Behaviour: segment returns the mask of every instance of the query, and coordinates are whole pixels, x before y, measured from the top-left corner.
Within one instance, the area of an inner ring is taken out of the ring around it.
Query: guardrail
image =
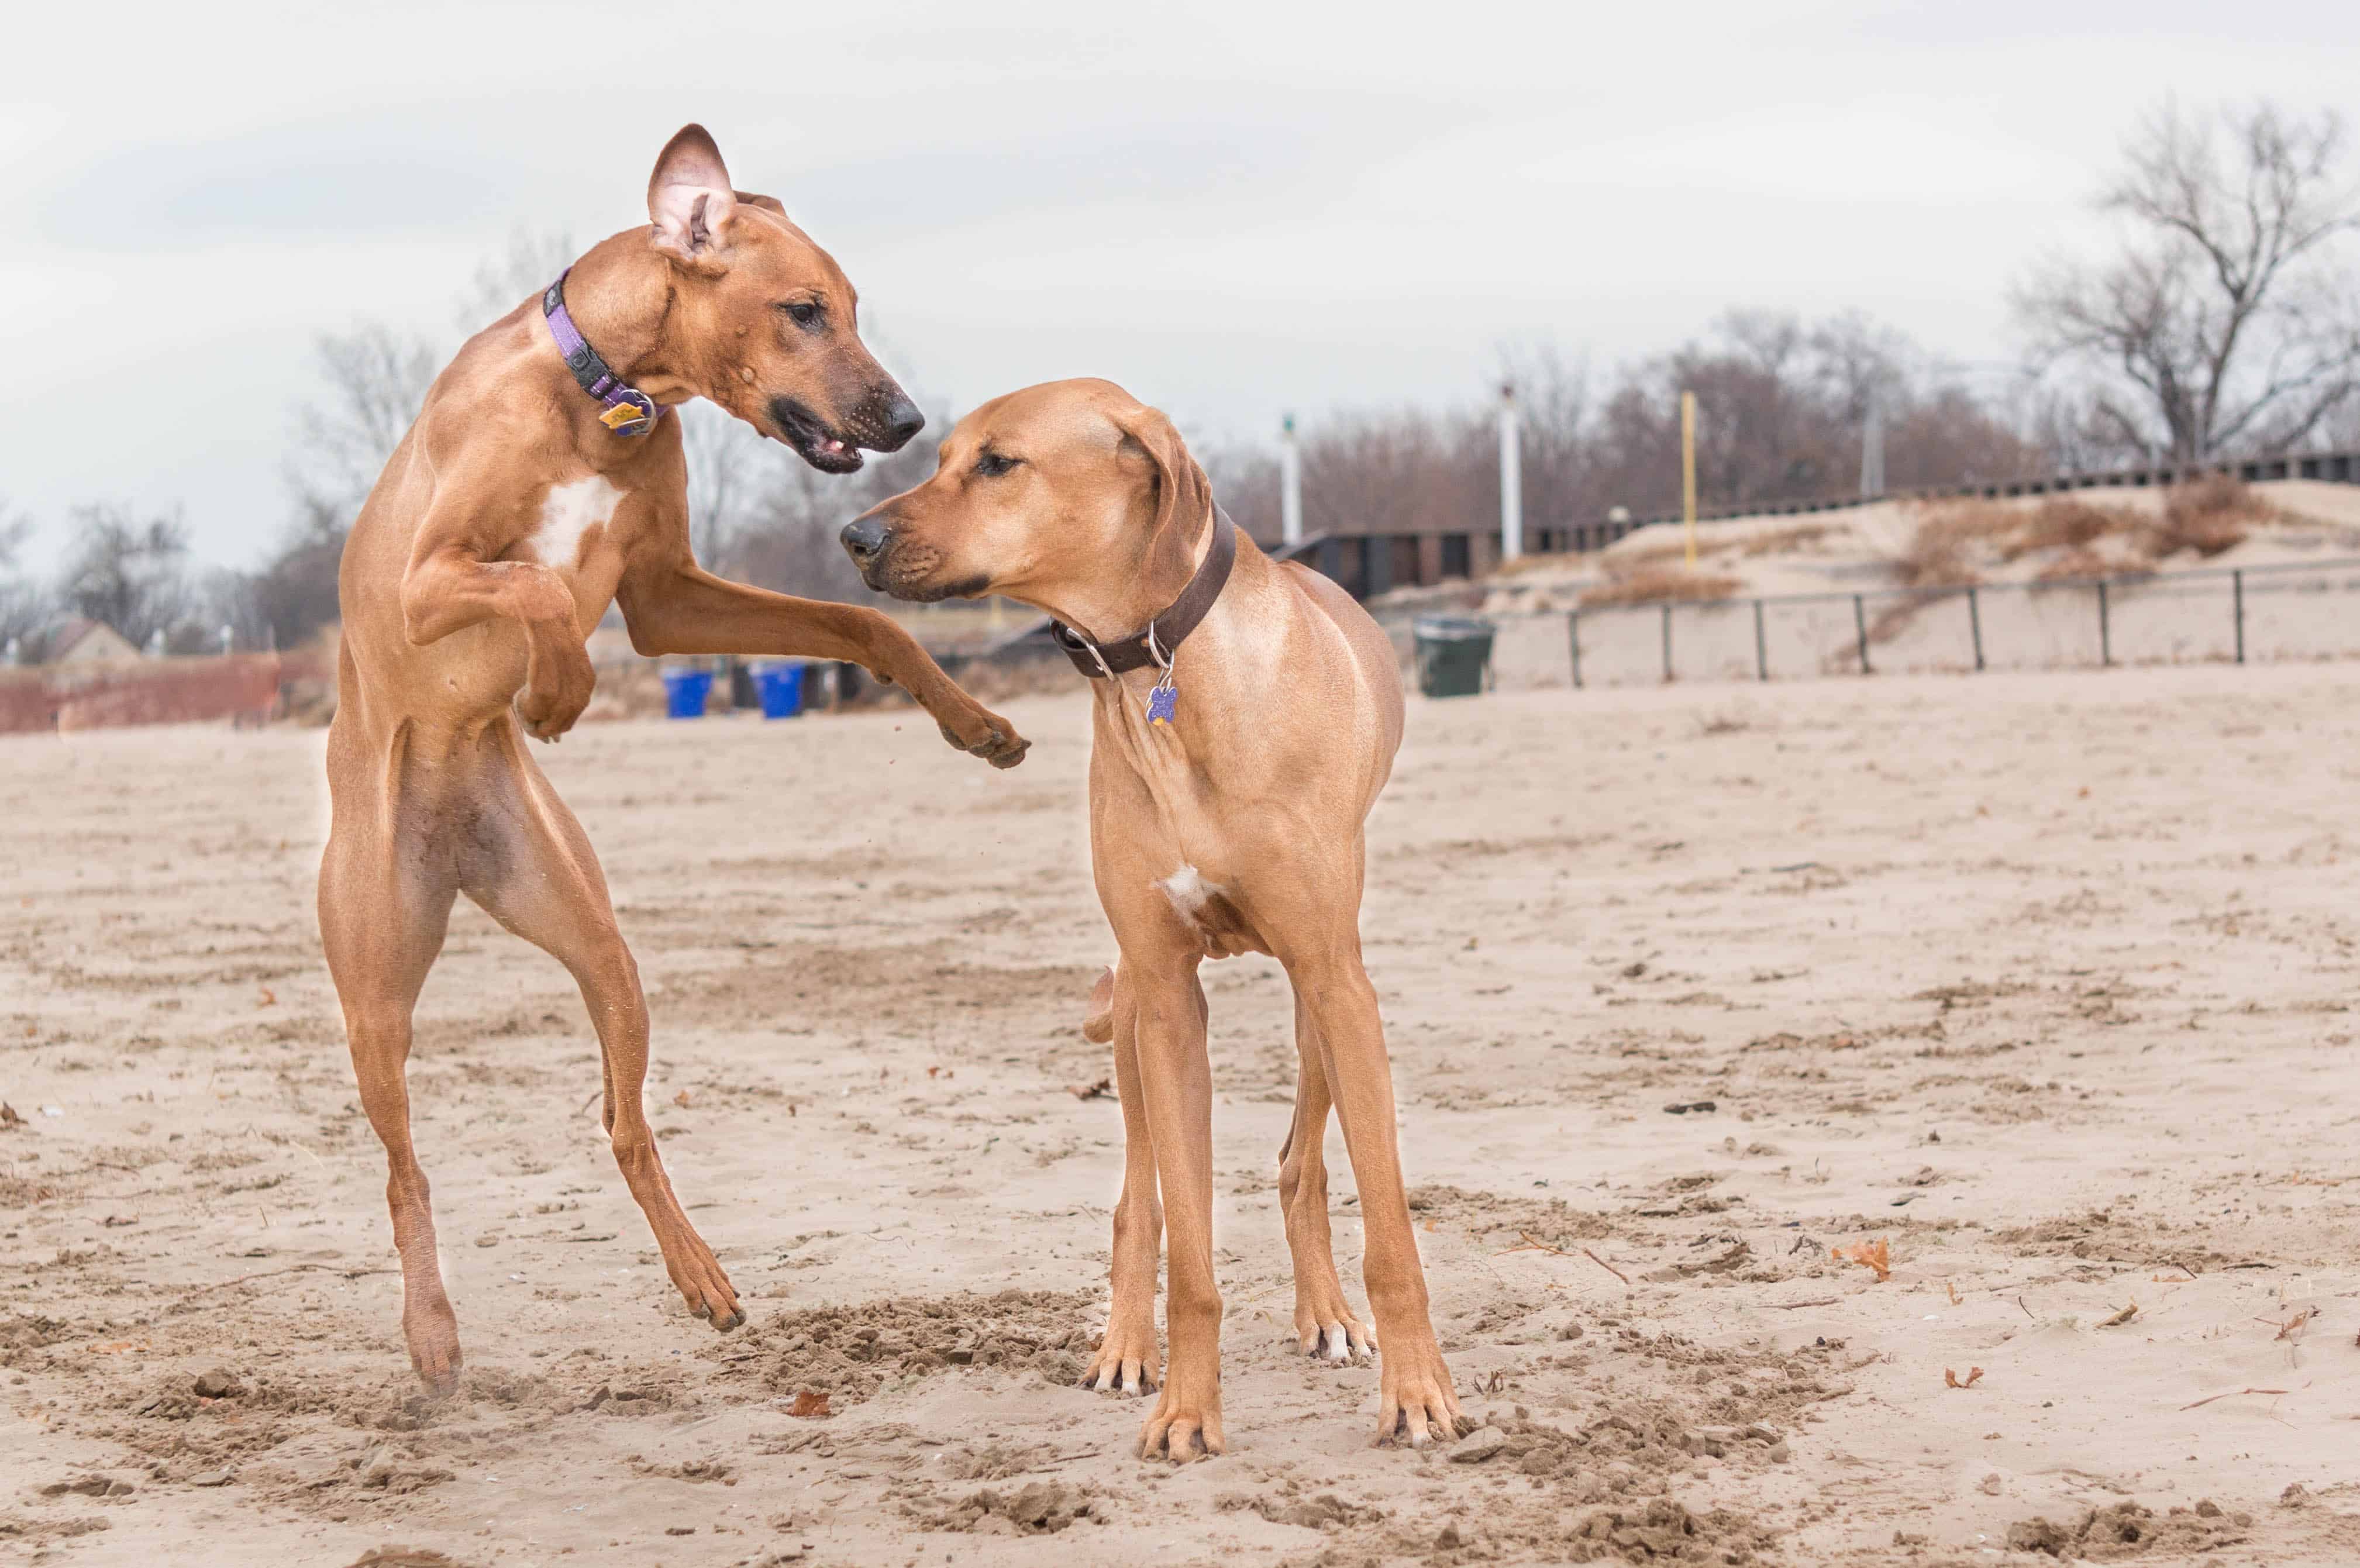
[[[1779,632],[1791,663],[1797,644],[1815,665],[1808,673],[1876,672],[1876,648],[1909,631],[1939,651],[1945,637],[1959,656],[1933,667],[1985,671],[2005,649],[1994,650],[1985,609],[1997,600],[2020,608],[2015,630],[2019,643],[2039,638],[2048,653],[2092,650],[2100,668],[2123,662],[2248,661],[2254,602],[2258,598],[2281,610],[2287,595],[2360,594],[2360,556],[2319,561],[1922,588],[1886,588],[1576,609],[1567,613],[1573,685],[1585,686],[1584,631],[1644,617],[1657,622],[1655,661],[1664,682],[1681,678],[1681,651],[1676,631],[1684,618],[1698,631],[1711,619],[1712,657],[1721,674],[1767,681],[1773,678],[1771,623],[1775,613],[1793,622]],[[2333,657],[2360,653],[2360,615],[2344,610],[2315,618],[2321,626],[2290,628],[2262,653],[2292,645],[2289,657]],[[2221,602],[2198,616],[2140,628],[2140,645],[2128,661],[2120,657],[2118,621],[2124,608],[2213,597]],[[1949,603],[1961,606],[1961,624],[1930,631],[1918,624],[1925,610]],[[2060,660],[2049,657],[2016,667],[2053,668]],[[1734,655],[1728,619],[1739,617]]]

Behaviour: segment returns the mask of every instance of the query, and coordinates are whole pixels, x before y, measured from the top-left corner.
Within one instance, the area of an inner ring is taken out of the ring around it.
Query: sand
[[[419,1399],[401,1348],[379,1149],[358,1113],[309,905],[321,821],[319,733],[181,728],[0,741],[9,865],[0,920],[0,1560],[75,1563],[347,1563],[394,1548],[489,1563],[1479,1563],[1573,1560],[1967,1563],[2031,1549],[2140,1560],[2322,1564],[2360,1560],[2360,1098],[2353,1088],[2360,666],[2324,664],[1518,693],[1413,706],[1407,750],[1373,823],[1366,952],[1387,1010],[1437,1324],[1478,1434],[1422,1455],[1371,1447],[1377,1373],[1299,1357],[1273,1181],[1295,1071],[1284,979],[1262,960],[1210,967],[1229,1456],[1173,1471],[1129,1456],[1142,1406],[1068,1386],[1098,1324],[1121,1123],[1077,1023],[1109,942],[1085,874],[1079,695],[1013,704],[1036,749],[1009,776],[949,753],[916,716],[590,725],[543,757],[601,849],[657,1020],[650,1105],[683,1197],[745,1296],[752,1322],[727,1338],[686,1316],[594,1127],[598,1073],[579,1001],[555,964],[463,905],[423,1002],[410,1083],[469,1367],[458,1399]],[[1337,1246],[1356,1302],[1360,1236],[1349,1165],[1331,1134]],[[1830,1254],[1881,1243],[1892,1277]]]

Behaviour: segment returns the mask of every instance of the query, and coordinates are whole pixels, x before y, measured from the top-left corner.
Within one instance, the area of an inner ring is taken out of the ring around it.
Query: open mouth
[[[847,439],[831,432],[826,424],[798,401],[783,397],[773,400],[770,406],[770,418],[780,435],[809,465],[827,474],[848,474],[862,468],[864,460],[859,448]]]

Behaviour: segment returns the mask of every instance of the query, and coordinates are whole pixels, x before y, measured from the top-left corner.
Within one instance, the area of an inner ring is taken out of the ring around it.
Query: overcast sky
[[[684,120],[710,127],[740,187],[777,194],[860,287],[870,339],[926,402],[963,408],[1008,387],[1069,374],[1110,376],[1203,438],[1261,435],[1285,411],[1479,396],[1504,343],[1552,343],[1603,370],[1697,334],[1726,306],[1867,310],[1965,362],[2011,355],[2005,285],[2035,256],[2099,237],[2083,206],[2130,124],[2169,91],[2193,103],[2267,94],[2299,109],[2360,103],[2360,7],[2346,0],[1979,0],[1974,4],[1783,3],[1447,5],[781,4],[215,4],[16,6],[7,20],[0,101],[0,494],[39,520],[35,564],[54,560],[78,499],[183,507],[201,554],[250,565],[289,515],[282,456],[316,334],[375,317],[456,339],[452,301],[519,225],[594,239],[638,223],[652,155]]]

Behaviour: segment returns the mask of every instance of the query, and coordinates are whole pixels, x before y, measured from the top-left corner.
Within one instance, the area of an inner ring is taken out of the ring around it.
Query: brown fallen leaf
[[[1066,1089],[1079,1100],[1086,1101],[1094,1099],[1113,1097],[1111,1079],[1102,1078],[1092,1084],[1069,1084]]]
[[[2100,1322],[2097,1326],[2102,1327],[2118,1326],[2130,1323],[2138,1313],[2139,1308],[2134,1298],[2125,1308]]]
[[[1945,1280],[1945,1286],[1951,1304],[1961,1304],[1962,1300],[1955,1289],[1955,1285],[1949,1280]]]
[[[20,1114],[16,1112],[13,1106],[5,1102],[0,1102],[0,1127],[22,1127],[27,1125]]]
[[[1944,1367],[1945,1387],[1952,1388],[1970,1388],[1983,1376],[1983,1369],[1979,1367],[1971,1367],[1970,1371],[1963,1379],[1960,1378],[1951,1368]]]
[[[2274,1323],[2277,1329],[2274,1339],[2281,1341],[2298,1337],[2308,1323],[2319,1314],[2319,1309],[2311,1306],[2297,1312],[2282,1323],[2266,1319],[2256,1321]]]
[[[266,986],[260,989],[258,1006],[264,1007],[275,1006],[277,1000],[274,990]]]
[[[930,1079],[937,1076],[941,1070],[939,1065],[929,1065],[927,1069],[927,1075]]]
[[[1852,1262],[1874,1270],[1878,1283],[1889,1280],[1891,1273],[1888,1241],[1882,1237],[1873,1243],[1863,1242],[1846,1247],[1830,1247],[1830,1257],[1836,1260]]]
[[[685,1088],[677,1093],[673,1098],[673,1104],[680,1108],[688,1108],[691,1104],[691,1094]]]
[[[805,1389],[796,1393],[788,1411],[791,1416],[802,1418],[818,1418],[831,1416],[830,1397],[827,1393]]]

